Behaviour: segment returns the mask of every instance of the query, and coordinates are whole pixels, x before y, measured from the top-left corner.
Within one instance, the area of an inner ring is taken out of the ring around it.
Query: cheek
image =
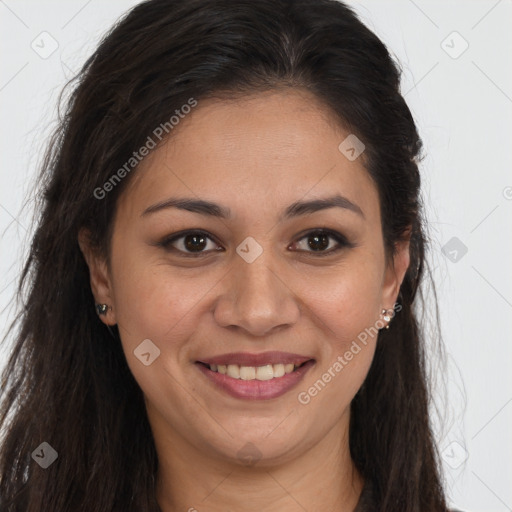
[[[182,275],[175,271],[171,272],[165,264],[156,264],[134,254],[118,258],[113,277],[114,300],[116,307],[116,318],[125,347],[132,350],[143,340],[149,338],[162,350],[173,349],[168,340],[180,339],[193,328],[193,311],[200,303],[201,299],[214,284],[205,279],[199,280]]]
[[[356,338],[359,333],[374,325],[379,318],[381,297],[381,277],[376,264],[370,262],[369,264],[359,263],[352,265],[347,265],[331,275],[308,282],[303,289],[303,295],[307,300],[315,315],[321,320],[334,343],[341,343],[342,347],[349,341]]]
[[[173,274],[164,265],[151,265],[146,261],[129,256],[119,259],[114,278],[116,317],[124,353],[131,372],[146,396],[156,403],[161,403],[164,409],[175,407],[180,410],[184,407],[179,398],[182,389],[172,376],[177,374],[179,362],[184,360],[188,340],[197,328],[197,309],[201,303],[201,298],[215,285],[205,280],[195,280]],[[161,394],[163,389],[167,390],[166,395]]]
[[[363,265],[356,271],[354,267],[341,271],[334,277],[323,280],[322,291],[319,286],[309,288],[309,303],[315,316],[319,320],[317,324],[323,333],[318,367],[302,387],[298,396],[299,403],[312,407],[316,414],[321,414],[327,424],[337,421],[347,408],[364,381],[373,360],[378,332],[376,322],[379,318],[380,292],[380,281],[377,266],[371,268]]]
[[[348,260],[331,275],[304,281],[303,296],[307,299],[313,318],[318,319],[316,324],[322,332],[319,366],[302,389],[303,394],[298,397],[300,403],[316,402],[314,407],[334,421],[348,406],[365,379],[373,359],[379,327],[375,322],[379,319],[381,295],[381,276],[378,257],[364,257],[360,254]]]

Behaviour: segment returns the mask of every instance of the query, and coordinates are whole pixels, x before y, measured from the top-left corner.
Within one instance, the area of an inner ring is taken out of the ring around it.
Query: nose
[[[245,261],[237,255],[231,270],[225,277],[225,287],[215,306],[214,317],[219,326],[243,330],[255,337],[267,336],[275,331],[294,325],[298,321],[300,314],[300,309],[298,301],[293,292],[293,284],[287,281],[283,271],[273,270],[269,252],[265,251],[252,264]]]

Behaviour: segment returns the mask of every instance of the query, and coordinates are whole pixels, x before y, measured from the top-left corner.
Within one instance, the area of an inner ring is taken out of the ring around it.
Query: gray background
[[[512,351],[512,175],[511,170],[512,114],[512,1],[428,1],[424,0],[374,1],[351,2],[363,19],[399,59],[404,69],[402,90],[410,106],[424,142],[426,157],[422,164],[423,190],[431,230],[432,246],[429,258],[435,274],[443,333],[448,353],[446,380],[448,401],[439,393],[440,422],[435,414],[436,432],[445,467],[447,489],[453,504],[472,512],[512,512],[512,374],[510,370]],[[0,301],[2,334],[14,313],[13,292],[31,232],[31,207],[20,211],[55,121],[58,93],[94,49],[100,37],[120,15],[138,2],[123,0],[103,2],[99,0],[42,1],[0,0],[0,94],[1,128],[0,145]],[[6,348],[0,351],[0,367],[6,359]],[[433,355],[433,371],[438,361]]]

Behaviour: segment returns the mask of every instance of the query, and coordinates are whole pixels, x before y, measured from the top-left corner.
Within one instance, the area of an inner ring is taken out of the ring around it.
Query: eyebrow
[[[229,219],[231,215],[230,209],[210,201],[184,197],[180,198],[171,197],[146,208],[141,216],[145,216],[169,208],[175,208],[209,216],[225,219]],[[340,195],[335,195],[330,197],[305,201],[299,201],[290,205],[281,216],[280,220],[288,219],[304,215],[331,208],[338,207],[355,213],[364,218],[366,217],[360,207],[347,198]]]

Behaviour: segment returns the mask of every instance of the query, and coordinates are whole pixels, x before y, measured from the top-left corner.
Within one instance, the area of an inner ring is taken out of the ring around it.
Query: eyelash
[[[194,253],[187,252],[171,247],[172,243],[178,240],[186,237],[190,235],[204,236],[219,245],[213,236],[206,231],[198,230],[190,230],[170,235],[157,243],[158,246],[172,252],[178,252],[181,256],[195,258],[201,257],[208,254],[213,251],[205,251]],[[338,232],[323,228],[319,228],[317,229],[311,230],[301,236],[294,244],[304,239],[314,235],[325,235],[335,240],[338,244],[338,246],[327,251],[298,251],[301,252],[310,253],[318,257],[322,257],[334,254],[344,248],[350,248],[355,247],[355,244],[348,242],[346,238]]]

